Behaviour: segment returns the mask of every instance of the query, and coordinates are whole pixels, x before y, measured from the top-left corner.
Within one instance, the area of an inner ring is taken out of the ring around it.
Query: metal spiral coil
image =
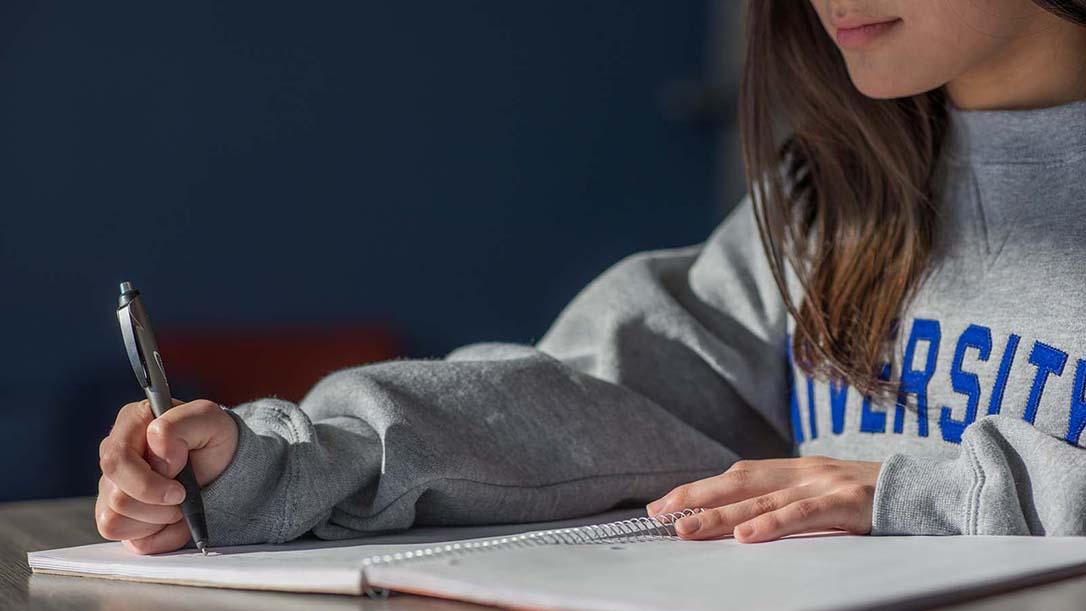
[[[600,524],[569,528],[545,530],[478,541],[456,542],[397,553],[371,556],[362,560],[362,568],[380,564],[394,564],[432,558],[457,556],[482,551],[556,545],[575,545],[628,543],[677,538],[673,525],[681,518],[703,512],[702,507],[663,514],[652,517],[640,517]],[[389,591],[364,585],[364,594],[371,598],[387,598]]]

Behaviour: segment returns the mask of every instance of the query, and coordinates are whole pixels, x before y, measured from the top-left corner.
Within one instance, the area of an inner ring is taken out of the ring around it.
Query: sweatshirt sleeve
[[[517,522],[564,518],[602,511],[624,503],[645,503],[678,484],[721,472],[740,456],[753,458],[790,453],[785,370],[785,312],[762,251],[749,202],[744,201],[703,245],[633,255],[613,266],[581,292],[537,345],[476,344],[455,350],[444,359],[391,361],[344,370],[322,379],[298,405],[269,397],[230,409],[240,428],[239,446],[231,465],[204,490],[210,532],[217,545],[286,541],[308,532],[327,539],[423,525]]]
[[[1086,450],[1050,435],[1019,419],[997,415],[979,419],[964,431],[959,456],[951,459],[895,454],[884,462],[877,482],[873,510],[873,535],[1086,535]]]

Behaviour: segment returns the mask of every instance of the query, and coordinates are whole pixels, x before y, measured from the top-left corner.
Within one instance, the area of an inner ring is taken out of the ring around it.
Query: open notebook
[[[618,521],[612,512],[595,524],[539,529],[512,535],[509,526],[492,529],[416,529],[400,536],[342,542],[303,541],[280,546],[251,546],[219,549],[208,559],[191,550],[149,557],[128,553],[120,544],[110,543],[30,553],[29,562],[34,571],[201,586],[356,594],[386,589],[504,606],[587,609],[664,609],[759,608],[792,609],[859,608],[921,602],[945,602],[1037,581],[1086,572],[1086,538],[996,537],[862,537],[831,534],[795,537],[772,543],[741,545],[732,540],[693,542],[676,540],[669,523],[637,516]],[[443,534],[460,541],[423,544]]]

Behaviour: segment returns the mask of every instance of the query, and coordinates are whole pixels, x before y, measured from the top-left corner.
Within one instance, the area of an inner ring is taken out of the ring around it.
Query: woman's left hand
[[[692,508],[706,508],[703,512],[680,519],[675,526],[679,536],[685,539],[714,539],[733,534],[739,542],[763,542],[798,533],[838,529],[857,534],[868,534],[872,527],[872,507],[876,481],[881,467],[879,462],[847,461],[815,456],[799,458],[739,461],[722,474],[680,486],[646,507],[650,516]]]

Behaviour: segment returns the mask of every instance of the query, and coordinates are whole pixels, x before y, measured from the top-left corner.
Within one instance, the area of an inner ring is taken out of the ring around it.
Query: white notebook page
[[[488,604],[553,609],[764,609],[797,610],[877,607],[919,598],[958,593],[959,597],[1021,578],[1070,569],[1086,571],[1086,538],[1000,537],[871,537],[830,535],[793,538],[767,544],[740,544],[731,539],[705,542],[670,541],[521,548],[475,553],[367,568],[367,577],[373,585]]]
[[[431,558],[364,566],[364,561],[374,555],[417,550],[446,540],[469,541],[533,530],[612,521],[638,513],[626,511],[574,521],[547,524],[413,530],[403,534],[343,542],[300,541],[284,545],[223,548],[207,559],[192,550],[149,557],[130,553],[119,544],[110,543],[30,553],[28,558],[35,571],[132,580],[217,587],[350,594],[363,594],[366,585],[483,603],[523,607],[587,609],[702,609],[735,608],[812,609],[882,606],[907,600],[987,589],[1040,575],[1086,571],[1086,538],[1000,537],[859,537],[836,535],[798,537],[765,544],[741,545],[730,539],[710,542],[662,541],[526,547],[437,555]]]
[[[442,542],[467,541],[549,528],[564,528],[623,519],[644,514],[641,510],[619,510],[589,517],[555,522],[471,527],[417,528],[403,533],[342,541],[301,540],[281,545],[263,545],[226,548],[211,547],[212,556],[204,557],[194,549],[152,556],[143,556],[130,552],[119,543],[106,543],[28,553],[28,563],[35,572],[213,587],[347,594],[362,594],[362,561],[371,556],[412,550]]]

